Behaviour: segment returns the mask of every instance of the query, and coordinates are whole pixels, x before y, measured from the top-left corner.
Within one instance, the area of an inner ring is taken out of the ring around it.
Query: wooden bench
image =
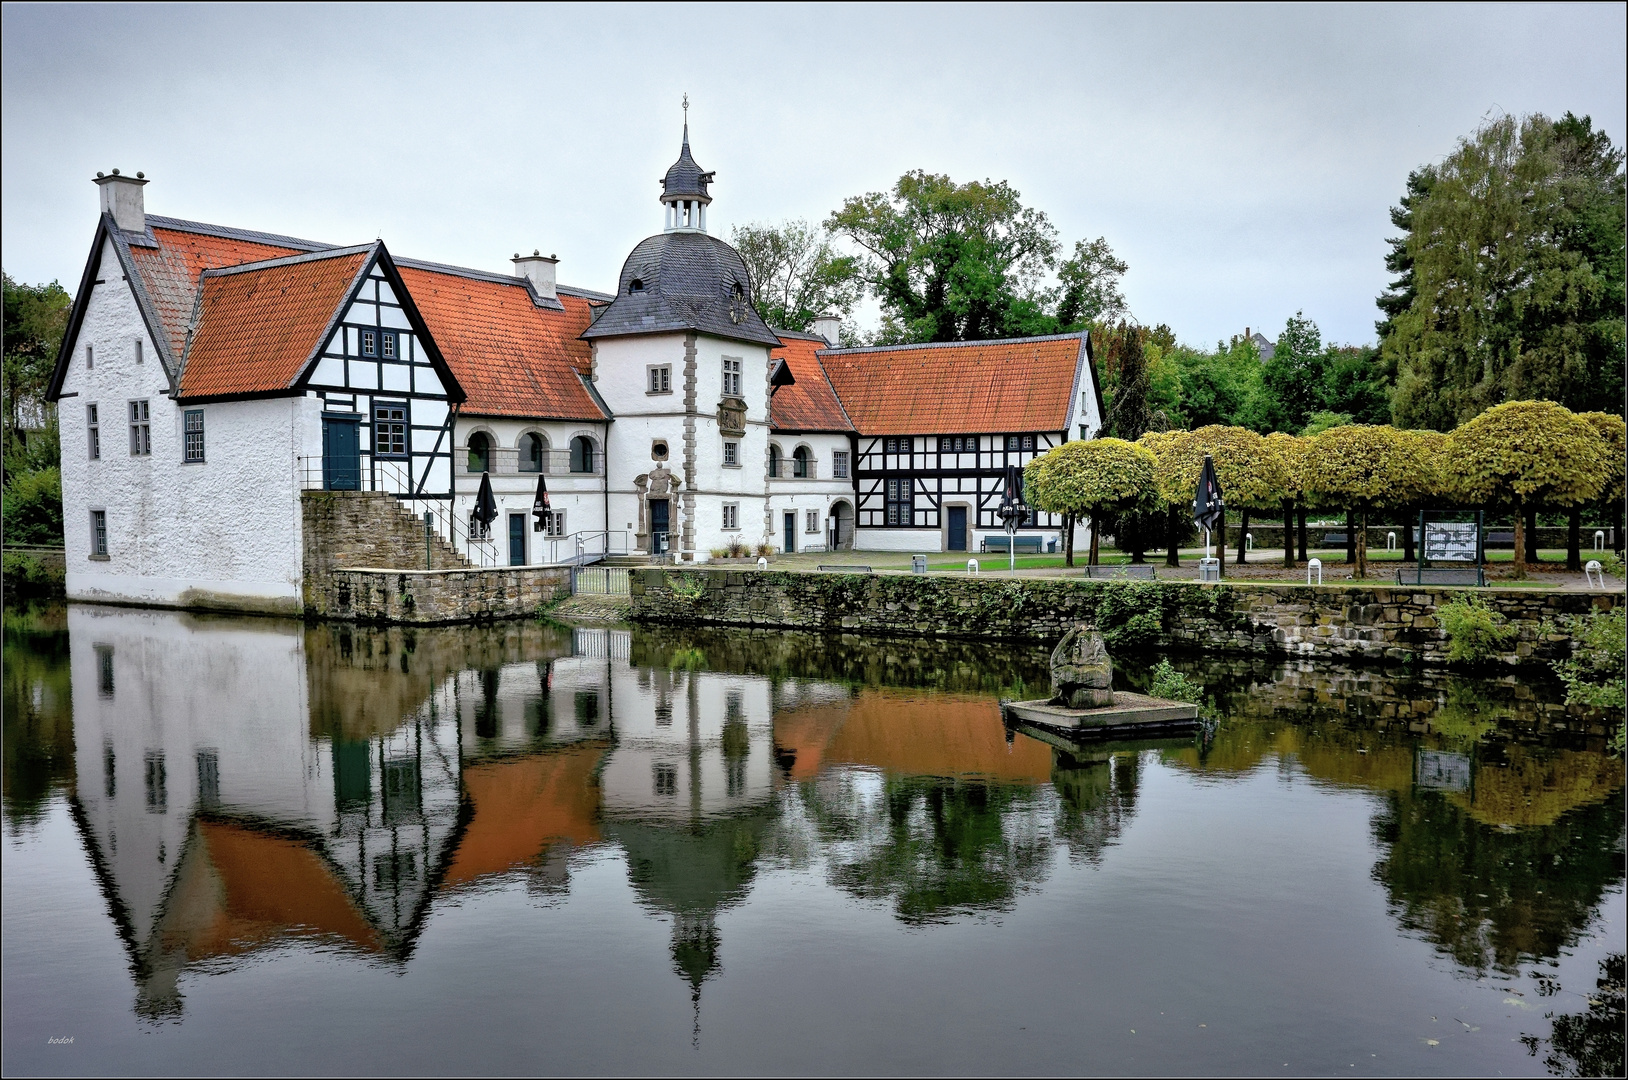
[[[872,567],[868,565],[848,564],[821,564],[816,568],[820,571],[856,573],[873,573]]]
[[[1397,583],[1401,585],[1463,585],[1479,586],[1484,583],[1480,570],[1474,567],[1454,568],[1446,567],[1429,567],[1421,568],[1414,566],[1398,569],[1396,573]]]
[[[1012,538],[1017,553],[1039,554],[1042,549],[1042,536],[1017,536]],[[989,536],[982,540],[982,553],[1007,553],[1013,549],[1008,544],[1008,536]]]
[[[1347,542],[1347,534],[1343,532],[1329,532],[1324,534],[1320,544],[1325,547],[1332,546],[1345,546]]]
[[[1123,579],[1156,580],[1154,564],[1143,563],[1143,564],[1091,565],[1085,566],[1085,577],[1092,579]]]

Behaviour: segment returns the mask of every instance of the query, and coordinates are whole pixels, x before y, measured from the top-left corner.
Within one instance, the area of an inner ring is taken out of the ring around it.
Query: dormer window
[[[644,284],[640,278],[634,278],[630,280],[628,287],[628,292],[630,295],[642,292],[645,288]]]

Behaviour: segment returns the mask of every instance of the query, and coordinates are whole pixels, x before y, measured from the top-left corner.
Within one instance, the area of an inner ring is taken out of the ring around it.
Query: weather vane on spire
[[[684,112],[684,120],[687,125],[687,112],[689,105],[687,93],[686,91],[682,98],[682,108]]]

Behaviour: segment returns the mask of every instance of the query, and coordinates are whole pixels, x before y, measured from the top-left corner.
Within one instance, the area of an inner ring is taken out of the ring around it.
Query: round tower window
[[[652,443],[652,459],[658,461],[664,461],[668,459],[669,453],[668,443],[663,440],[657,440]]]

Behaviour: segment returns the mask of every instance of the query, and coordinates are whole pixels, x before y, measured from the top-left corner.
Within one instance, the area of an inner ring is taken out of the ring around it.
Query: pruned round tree
[[[1366,529],[1369,512],[1375,507],[1404,505],[1410,495],[1410,475],[1421,452],[1421,443],[1411,433],[1387,426],[1371,425],[1345,425],[1328,429],[1313,437],[1308,462],[1308,481],[1323,498],[1357,510],[1356,535],[1357,577],[1367,577]]]
[[[1601,438],[1601,450],[1606,456],[1606,479],[1597,497],[1599,508],[1609,513],[1616,535],[1615,549],[1620,552],[1623,547],[1625,486],[1625,472],[1628,468],[1628,426],[1620,415],[1600,412],[1579,413],[1579,418],[1590,424]],[[1582,569],[1580,534],[1582,504],[1571,506],[1568,533],[1568,569],[1578,570]]]
[[[1098,556],[1097,529],[1101,515],[1150,505],[1157,459],[1144,446],[1114,438],[1070,441],[1029,462],[1024,471],[1025,500],[1039,509],[1068,516],[1090,515],[1092,534],[1089,563],[1096,564]]]
[[[1189,432],[1171,433],[1170,441],[1158,455],[1156,481],[1161,496],[1174,505],[1177,496],[1187,505],[1191,504],[1206,453],[1212,457],[1227,507],[1246,510],[1273,507],[1281,501],[1285,481],[1280,460],[1270,449],[1263,437],[1245,428],[1211,425]],[[1225,549],[1224,522],[1218,545]],[[1243,537],[1240,533],[1240,548],[1242,552]]]
[[[1607,485],[1610,469],[1604,438],[1593,424],[1552,401],[1515,401],[1495,406],[1460,425],[1448,436],[1446,466],[1457,493],[1465,502],[1508,506],[1515,510],[1514,573],[1523,578],[1526,572],[1526,518],[1529,507],[1571,508],[1594,500]]]
[[[1284,564],[1286,568],[1294,566],[1295,518],[1304,522],[1309,490],[1308,479],[1310,439],[1279,432],[1274,432],[1264,437],[1268,452],[1276,458],[1282,485],[1280,494],[1284,526]]]

